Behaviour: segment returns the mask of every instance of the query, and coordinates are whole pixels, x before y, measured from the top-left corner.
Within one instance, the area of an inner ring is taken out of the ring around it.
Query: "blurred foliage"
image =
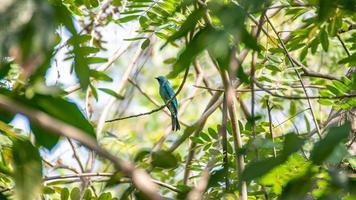
[[[198,181],[209,163],[213,160],[203,199],[238,199],[241,182],[247,181],[248,199],[356,199],[356,148],[355,144],[356,104],[356,2],[352,0],[240,0],[234,1],[202,0],[2,0],[0,7],[0,87],[0,199],[46,199],[77,200],[148,199],[120,172],[116,171],[110,162],[76,143],[68,145],[59,134],[37,120],[28,120],[28,127],[17,128],[18,113],[8,112],[6,99],[21,109],[31,110],[36,117],[48,116],[84,132],[113,154],[134,163],[148,172],[159,186],[161,195],[173,199],[185,199]],[[189,73],[181,93],[177,96],[181,107],[182,131],[175,133],[165,130],[170,120],[161,112],[104,124],[99,120],[112,99],[115,106],[110,107],[108,118],[123,117],[157,107],[158,85],[152,81],[155,75],[167,75],[175,89],[180,86],[183,72],[188,69]],[[238,89],[238,125],[243,146],[237,150],[230,117],[226,125],[221,123],[222,109],[218,109],[205,119],[205,112],[214,106],[208,102],[215,90],[223,88],[221,75],[226,72]],[[57,70],[58,75],[68,72],[64,81],[52,83],[51,73]],[[239,174],[236,155],[245,157],[245,169]],[[133,34],[117,43],[109,41],[114,37],[120,37],[133,28]],[[130,83],[120,83],[128,72]],[[313,109],[307,106],[305,87]],[[315,122],[322,129],[319,138]],[[73,76],[77,84],[68,86]],[[139,52],[139,59],[135,60],[134,50]],[[134,65],[134,71],[123,72]],[[191,87],[204,85],[206,89]],[[254,102],[251,103],[253,85]],[[113,87],[118,82],[121,89]],[[189,170],[190,176],[183,180]]]

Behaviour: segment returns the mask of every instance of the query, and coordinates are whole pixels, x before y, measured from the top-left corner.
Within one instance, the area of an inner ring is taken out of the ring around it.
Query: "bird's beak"
[[[158,77],[156,77],[154,78],[158,80]]]

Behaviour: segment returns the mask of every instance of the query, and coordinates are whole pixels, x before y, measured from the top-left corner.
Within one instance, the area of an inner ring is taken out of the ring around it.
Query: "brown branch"
[[[0,93],[0,108],[13,114],[21,113],[29,118],[29,120],[33,123],[39,124],[42,127],[56,134],[76,140],[88,148],[95,151],[99,155],[111,161],[117,169],[124,173],[127,176],[131,178],[135,186],[147,196],[151,199],[163,199],[158,193],[158,189],[156,184],[152,182],[150,177],[144,170],[136,168],[131,162],[125,161],[118,158],[99,146],[96,141],[92,138],[85,132],[77,128],[67,124],[41,111],[35,110],[11,99],[4,95]]]
[[[339,99],[348,98],[352,98],[356,97],[356,94],[351,94],[336,96],[310,96],[306,97],[300,96],[291,96],[281,95],[271,92],[269,88],[266,88],[256,80],[254,80],[255,84],[262,90],[267,93],[275,97],[286,99],[295,100],[315,99]]]
[[[66,175],[54,176],[44,177],[43,180],[44,183],[49,183],[55,181],[62,181],[70,179],[73,179],[80,180],[80,178],[87,177],[105,177],[106,179],[99,181],[107,181],[111,177],[115,174],[114,173],[96,172],[91,172],[93,173],[88,173],[74,174]],[[156,183],[156,184],[166,188],[172,191],[177,192],[181,192],[179,189],[173,186],[154,179],[152,179],[152,182]],[[117,182],[120,183],[129,183],[133,182],[131,180],[126,178],[122,178],[122,179]],[[93,181],[97,181],[98,180],[90,179]]]

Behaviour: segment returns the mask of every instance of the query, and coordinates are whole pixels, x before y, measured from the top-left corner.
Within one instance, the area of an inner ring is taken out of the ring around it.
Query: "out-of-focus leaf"
[[[137,15],[129,15],[131,16],[126,16],[119,19],[115,21],[115,22],[119,24],[126,23],[130,21],[136,20],[139,16]]]
[[[150,43],[150,39],[148,38],[142,43],[141,48],[142,50],[146,49],[149,45]]]
[[[71,200],[80,200],[80,189],[78,187],[74,187],[71,192],[70,195]]]
[[[0,200],[8,200],[7,196],[5,196],[1,191],[0,193]]]
[[[74,103],[69,102],[61,98],[56,98],[48,96],[38,95],[37,95],[33,98],[32,102],[35,102],[37,106],[43,110],[45,112],[53,116],[54,117],[82,130],[88,134],[93,137],[95,137],[95,133],[93,128],[92,126],[84,116],[83,114]],[[55,105],[57,106],[52,106]]]
[[[14,171],[13,176],[15,183],[15,199],[35,199],[39,198],[39,195],[41,191],[42,177],[42,163],[40,155],[37,148],[34,147],[29,141],[21,139],[13,141],[12,153],[14,165]]]
[[[331,164],[336,165],[338,164],[344,159],[348,156],[350,155],[348,151],[346,146],[344,144],[340,144],[336,146],[336,147],[329,157],[328,157],[326,161]]]
[[[210,27],[206,27],[198,32],[193,38],[183,51],[178,57],[177,62],[175,63],[173,67],[173,71],[167,76],[169,77],[175,77],[181,72],[187,68],[195,57],[206,48],[211,44],[219,37],[219,33],[214,29]]]
[[[335,6],[336,1],[332,0],[319,0],[319,6],[318,13],[319,21],[324,21],[326,20],[335,13],[336,5]]]
[[[91,200],[93,196],[92,197],[92,193],[90,189],[86,189],[83,197],[84,200]]]
[[[193,31],[195,27],[198,22],[204,15],[206,11],[206,8],[201,7],[201,8],[195,10],[189,15],[180,28],[180,29],[171,36],[168,38],[167,42],[171,42],[176,40],[186,35],[187,35],[188,32]]]
[[[32,123],[31,123],[30,127],[34,134],[36,139],[36,143],[39,144],[48,149],[52,149],[58,142],[60,137],[59,136],[59,135],[53,133],[47,130],[36,124]]]
[[[328,32],[332,37],[336,36],[336,35],[340,29],[342,25],[342,18],[340,16],[336,16],[334,17],[333,17],[328,25]]]
[[[61,195],[61,200],[68,200],[69,198],[70,193],[69,192],[68,188],[63,188],[61,191],[60,197]]]
[[[152,164],[154,167],[167,168],[176,168],[178,164],[178,161],[176,157],[170,152],[163,150],[159,150],[161,151],[153,152],[152,155]]]
[[[295,134],[291,133],[292,134],[287,134],[285,137],[283,148],[282,156],[284,156],[286,158],[293,153],[299,150],[302,145],[303,145],[305,140],[299,137]]]
[[[214,187],[220,186],[220,182],[221,183],[225,180],[226,170],[223,168],[219,168],[221,169],[214,170],[210,172],[210,176],[208,184],[207,188]]]
[[[338,127],[331,127],[329,130],[327,135],[323,139],[316,143],[311,153],[310,159],[316,164],[320,164],[326,159],[327,159],[337,146],[343,139],[347,138],[351,130],[351,126],[350,122],[348,122],[343,125]]]
[[[110,89],[106,88],[98,88],[99,90],[108,94],[118,99],[123,99],[124,97],[118,94],[114,91]]]
[[[333,80],[332,83],[335,87],[336,88],[340,91],[340,92],[345,93],[349,92],[350,89],[343,83],[339,81],[335,80]]]
[[[95,70],[90,70],[90,76],[96,79],[97,80],[99,80],[111,82],[113,81],[113,79],[103,72]]]
[[[324,50],[324,51],[328,51],[329,44],[328,35],[325,29],[326,28],[322,28],[320,31],[319,36],[320,41],[322,46]]]
[[[68,41],[67,43],[70,45],[80,44],[83,43],[88,42],[91,38],[91,36],[89,35],[73,35]]]
[[[289,200],[306,199],[307,192],[310,191],[311,188],[313,183],[312,176],[313,178],[313,172],[309,170],[302,176],[292,180],[283,188],[283,192],[281,196],[281,199],[285,200]]]
[[[284,158],[282,157],[279,157],[275,158],[266,158],[268,159],[258,161],[248,164],[242,174],[242,176],[241,178],[246,181],[249,181],[262,176],[277,166],[283,163],[284,162]]]
[[[241,82],[242,81],[244,83],[249,84],[250,82],[249,76],[246,74],[242,66],[239,66],[237,70],[237,76]]]
[[[95,57],[89,57],[87,60],[88,64],[92,64],[103,63],[107,62],[108,60],[107,58]]]
[[[106,183],[105,186],[105,188],[111,187],[116,185],[120,183],[120,181],[124,176],[121,172],[117,172],[115,173],[114,173]]]
[[[356,65],[356,53],[353,53],[352,55],[339,61],[339,64],[344,64],[349,63],[351,65]]]
[[[0,79],[4,78],[6,76],[9,71],[11,67],[12,62],[7,62],[9,61],[2,62],[4,61],[0,60]]]
[[[106,192],[102,193],[99,197],[98,200],[112,200],[112,196],[110,192]]]
[[[249,181],[257,178],[262,176],[277,166],[285,162],[288,158],[288,156],[299,150],[300,147],[304,144],[304,140],[295,135],[296,134],[291,133],[286,135],[285,138],[283,151],[281,155],[276,157],[277,158],[267,158],[267,159],[249,163],[246,167],[242,174],[242,180],[244,180]]]
[[[260,179],[258,182],[265,186],[271,187],[272,191],[279,196],[282,192],[283,187],[286,186],[289,181],[300,176],[301,175],[305,174],[308,169],[309,165],[310,167],[310,162],[307,162],[305,158],[297,153],[291,155],[285,163],[280,165],[276,167]]]

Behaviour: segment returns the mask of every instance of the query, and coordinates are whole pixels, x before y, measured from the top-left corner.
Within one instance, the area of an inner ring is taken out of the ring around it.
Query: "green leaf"
[[[321,105],[330,106],[334,104],[334,103],[335,102],[329,99],[320,99],[316,101],[318,101],[318,103],[320,103]]]
[[[148,38],[142,43],[141,48],[142,50],[146,49],[149,45],[150,43],[150,39]]]
[[[282,156],[287,157],[293,153],[299,150],[302,145],[303,145],[305,140],[297,136],[296,134],[291,133],[286,135],[285,136],[285,137],[283,149]]]
[[[38,151],[38,149],[33,146],[28,140],[19,139],[14,141],[13,140],[12,152],[14,167],[14,171],[13,176],[15,183],[15,199],[38,199],[41,191],[42,179],[42,160]]]
[[[344,64],[349,63],[351,65],[356,65],[356,53],[353,53],[352,55],[339,61],[338,63],[340,64]]]
[[[145,16],[141,16],[139,19],[139,22],[142,28],[147,28],[149,25],[148,20]]]
[[[110,89],[106,88],[98,88],[99,90],[104,92],[118,99],[123,99],[124,97],[118,94],[114,91]]]
[[[311,188],[313,184],[312,177],[313,179],[313,174],[310,170],[301,176],[290,181],[283,189],[282,196],[281,194],[281,199],[286,200],[302,199],[306,199],[306,195],[308,191],[310,191]]]
[[[107,58],[95,57],[91,57],[87,58],[87,60],[88,64],[92,64],[103,63],[107,62],[108,60]]]
[[[161,151],[153,152],[152,155],[152,160],[151,164],[155,167],[166,168],[176,168],[178,165],[178,161],[176,157],[170,152],[163,150],[159,150]]]
[[[99,4],[98,0],[90,0],[90,3],[92,7],[98,7],[99,5]]]
[[[332,37],[336,36],[336,35],[340,29],[342,25],[342,17],[338,16],[334,16],[336,17],[333,17],[328,25],[328,32]]]
[[[167,76],[171,78],[175,77],[181,72],[187,68],[188,68],[191,62],[195,57],[212,43],[211,41],[215,40],[217,35],[216,31],[210,27],[206,27],[198,32],[193,38],[183,51],[178,57],[177,61],[174,65],[173,67],[173,71]]]
[[[135,38],[129,38],[123,40],[125,41],[133,41],[146,39],[146,37],[133,37]]]
[[[319,6],[318,13],[319,21],[324,21],[328,19],[329,17],[334,15],[336,7],[335,2],[337,1],[331,0],[320,0],[319,2]]]
[[[239,66],[236,73],[237,73],[237,76],[241,82],[248,84],[250,83],[250,81],[249,77],[245,72],[242,66]]]
[[[340,92],[345,93],[349,92],[350,89],[343,83],[339,81],[335,80],[332,81],[332,82],[336,89],[338,89]]]
[[[179,30],[177,31],[167,39],[167,42],[171,42],[176,40],[188,34],[188,32],[193,31],[196,25],[200,19],[204,16],[206,12],[206,8],[201,7],[198,9],[193,11],[187,18],[181,26]]]
[[[32,123],[30,125],[31,129],[33,132],[36,140],[36,144],[42,145],[44,147],[50,150],[58,143],[60,137],[59,135],[49,131],[45,129],[39,125]]]
[[[320,31],[319,36],[320,41],[322,46],[324,50],[324,51],[328,51],[329,44],[328,35],[325,29],[326,28],[322,28]]]
[[[74,187],[76,188],[73,188],[70,194],[70,196],[71,200],[80,200],[80,189],[78,187]]]
[[[337,127],[331,127],[328,132],[326,136],[321,140],[315,144],[314,148],[312,150],[310,158],[316,164],[320,164],[326,159],[327,159],[337,146],[342,140],[348,137],[351,130],[351,126],[350,122],[346,122],[344,125]]]
[[[346,158],[346,157],[350,155],[346,146],[344,145],[346,144],[338,144],[332,153],[327,159],[327,163],[334,165],[336,165],[338,164]]]
[[[86,189],[83,197],[84,200],[91,200],[92,198],[92,193],[90,189]]]
[[[99,196],[98,200],[111,200],[112,198],[112,196],[110,192],[105,192],[107,193],[103,193]]]
[[[270,64],[266,65],[265,67],[273,72],[281,72],[281,71],[277,66]]]
[[[40,95],[36,95],[32,100],[40,109],[58,119],[62,121],[80,129],[87,133],[89,135],[95,138],[96,135],[94,130],[92,126],[84,116],[82,112],[80,110],[75,104],[58,97],[54,98],[55,97]]]
[[[77,52],[75,57],[74,60],[74,66],[75,72],[78,78],[82,89],[84,90],[88,87],[90,80],[90,70],[87,61],[81,53]]]
[[[90,70],[90,77],[92,77],[96,79],[96,80],[100,80],[110,82],[114,81],[113,80],[113,79],[103,72],[95,70]]]
[[[269,158],[249,163],[246,167],[242,174],[242,180],[249,181],[255,179],[264,175],[277,166],[283,163],[287,160],[289,156],[299,150],[299,149],[304,143],[304,139],[299,138],[297,135],[292,133],[290,134],[285,135],[284,146],[283,151],[281,155],[276,157],[277,158]]]
[[[68,200],[69,198],[69,192],[68,188],[62,188],[60,196],[61,196],[61,200]]]
[[[91,36],[89,35],[74,35],[68,40],[68,44],[71,45],[79,44],[87,42],[91,39]]]
[[[269,158],[262,160],[249,163],[246,167],[242,174],[241,179],[246,181],[250,181],[257,178],[262,176],[277,166],[283,163],[285,158],[279,157],[275,158]]]
[[[0,61],[0,79],[4,78],[8,73],[10,71],[12,62],[4,61],[4,62],[1,60]],[[5,58],[2,58],[0,59],[4,59]]]
[[[136,20],[139,16],[140,15],[129,15],[131,16],[126,16],[115,21],[115,22],[119,24],[126,23],[130,21]]]

